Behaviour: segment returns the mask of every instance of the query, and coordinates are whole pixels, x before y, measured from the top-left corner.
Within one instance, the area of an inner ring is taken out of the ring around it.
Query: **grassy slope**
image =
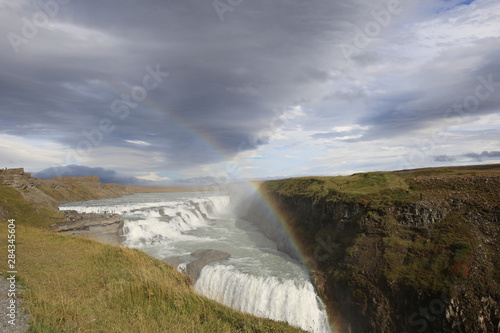
[[[57,217],[58,213],[44,209],[38,211],[23,199],[17,191],[0,185],[0,204],[5,219],[0,224],[0,237],[3,245],[7,237],[6,218],[17,219],[17,263],[18,277],[26,288],[25,296],[31,319],[31,332],[258,332],[296,332],[301,331],[285,324],[258,318],[238,312],[195,294],[182,275],[166,264],[139,251],[105,245],[87,240],[53,234],[44,229],[53,222],[52,217]],[[0,270],[5,273],[7,262],[1,261]]]

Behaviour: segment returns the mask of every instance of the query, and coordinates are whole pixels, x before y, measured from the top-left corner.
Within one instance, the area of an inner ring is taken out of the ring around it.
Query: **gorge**
[[[309,177],[265,182],[261,187],[260,195],[240,200],[242,216],[259,226],[268,237],[276,240],[281,249],[293,256],[300,252],[311,271],[316,288],[327,306],[337,332],[500,332],[500,180],[499,165],[494,166],[413,170],[387,173],[366,173],[343,177]],[[269,206],[282,213],[278,219]]]
[[[500,247],[500,165],[479,166],[364,173],[338,177],[308,177],[269,181],[257,184],[239,184],[227,189],[237,213],[237,220],[224,219],[225,227],[245,229],[255,245],[257,235],[265,257],[279,259],[290,270],[290,264],[308,267],[311,284],[303,291],[310,295],[318,294],[326,307],[333,332],[500,332]],[[253,281],[237,270],[246,264],[233,249],[244,248],[238,238],[231,251],[227,246],[214,246],[217,236],[226,232],[213,225],[215,201],[221,208],[227,200],[214,193],[193,199],[193,193],[187,194],[171,212],[165,203],[139,207],[128,204],[119,209],[117,205],[106,207],[103,211],[118,211],[133,218],[124,219],[122,227],[129,234],[128,243],[178,267],[188,259],[193,264],[181,266],[195,278],[197,291],[215,299],[207,290],[221,290],[227,283],[217,286],[213,283],[231,277],[235,291],[253,287],[262,292],[275,282],[257,277]],[[104,184],[95,179],[78,179],[41,181],[19,174],[13,182],[12,175],[4,177],[4,195],[7,187],[14,187],[36,211],[36,215],[22,215],[28,225],[37,215],[39,223],[60,225],[64,217],[53,211],[53,207],[64,202],[117,197],[134,193],[133,187]],[[0,203],[0,217],[22,214],[5,195]],[[184,250],[182,256],[166,250],[159,256],[157,245],[166,241]],[[234,292],[228,289],[228,294],[217,301],[227,304],[235,301]],[[192,236],[205,241],[196,248],[192,246]],[[251,296],[245,295],[246,299],[239,298],[240,310]],[[67,209],[84,211],[89,208],[72,206]],[[172,242],[172,235],[187,237]],[[172,199],[180,194],[174,193],[166,194]],[[170,222],[177,227],[164,229]],[[211,196],[212,207],[205,200]],[[182,228],[189,223],[193,228]]]

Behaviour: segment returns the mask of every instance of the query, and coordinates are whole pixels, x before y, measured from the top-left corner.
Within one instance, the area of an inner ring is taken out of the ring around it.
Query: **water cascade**
[[[212,260],[201,261],[196,276],[195,288],[198,293],[235,309],[261,317],[284,321],[311,332],[330,332],[326,312],[310,281],[307,271],[299,262],[279,250],[274,242],[265,236],[252,224],[231,214],[229,207],[230,201],[228,195],[214,195],[199,193],[158,193],[154,194],[139,194],[118,198],[66,204],[61,206],[60,210],[75,210],[81,213],[120,213],[124,218],[125,245],[142,250],[177,267],[181,272],[198,260],[200,262],[199,253],[216,253],[220,256]]]

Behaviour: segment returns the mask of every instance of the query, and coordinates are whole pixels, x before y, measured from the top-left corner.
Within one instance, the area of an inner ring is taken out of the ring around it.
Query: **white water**
[[[125,245],[140,249],[160,259],[168,260],[174,258],[180,259],[182,267],[194,260],[190,253],[199,249],[212,249],[226,252],[231,255],[230,259],[212,263],[204,267],[195,285],[196,292],[238,310],[262,317],[284,321],[311,332],[330,332],[324,306],[316,294],[306,269],[287,255],[277,250],[275,243],[264,236],[249,222],[230,215],[229,196],[213,196],[201,193],[160,193],[158,194],[140,194],[118,198],[75,203],[62,205],[59,209],[90,213],[116,212],[124,216]]]

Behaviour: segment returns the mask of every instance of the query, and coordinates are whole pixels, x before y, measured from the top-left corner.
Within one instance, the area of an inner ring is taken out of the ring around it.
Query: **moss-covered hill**
[[[88,240],[54,234],[47,227],[62,218],[54,207],[55,203],[77,199],[81,200],[113,195],[113,191],[92,179],[60,180],[39,182],[28,176],[29,182],[24,183],[25,175],[10,186],[0,185],[0,243],[4,253],[2,258],[7,258],[7,219],[16,219],[16,236],[15,247],[17,278],[24,288],[22,297],[31,319],[29,332],[241,332],[303,332],[284,323],[263,319],[241,313],[197,295],[183,276],[170,266],[139,251],[102,244]],[[0,265],[0,275],[7,275],[7,260],[1,260]]]
[[[307,177],[264,182],[260,190],[286,215],[286,222],[302,248],[316,282],[318,288],[341,332],[425,332],[500,332],[500,165],[425,169],[390,172],[363,173],[342,177]]]

